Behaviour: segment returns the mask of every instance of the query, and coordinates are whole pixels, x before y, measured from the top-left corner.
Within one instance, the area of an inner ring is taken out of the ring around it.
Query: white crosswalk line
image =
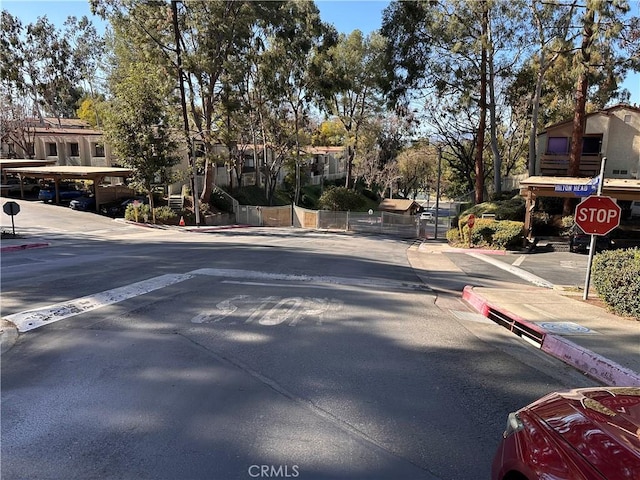
[[[91,295],[49,306],[17,313],[3,317],[15,324],[19,332],[24,332],[73,316],[150,292],[161,288],[193,278],[193,275],[185,274],[167,274],[161,276]]]

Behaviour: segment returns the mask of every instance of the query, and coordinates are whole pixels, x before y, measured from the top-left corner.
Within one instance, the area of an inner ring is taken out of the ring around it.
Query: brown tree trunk
[[[480,115],[479,124],[477,134],[475,160],[475,204],[483,203],[484,197],[484,170],[483,159],[484,141],[486,126],[487,96],[487,51],[485,42],[488,29],[488,8],[486,2],[483,2],[482,25],[482,46],[480,72],[480,101],[479,99]]]
[[[350,189],[352,185],[352,181],[351,179],[353,167],[353,161],[355,152],[353,148],[349,145],[347,149],[347,166],[346,164],[347,169],[345,183],[345,188]]]
[[[588,85],[588,81],[586,72],[582,72],[579,77],[576,92],[576,99],[574,117],[573,121],[570,153],[568,171],[568,176],[579,176],[580,168],[580,162],[582,151],[582,141],[585,124],[585,117],[586,101]]]
[[[567,175],[571,177],[579,176],[580,172],[580,165],[582,150],[582,143],[585,126],[587,94],[589,83],[588,75],[591,55],[590,54],[590,49],[592,42],[595,13],[594,9],[588,9],[584,19],[584,28],[580,54],[581,58],[581,68],[576,87],[575,105],[568,170]],[[575,201],[568,197],[563,204],[563,215],[571,215]]]

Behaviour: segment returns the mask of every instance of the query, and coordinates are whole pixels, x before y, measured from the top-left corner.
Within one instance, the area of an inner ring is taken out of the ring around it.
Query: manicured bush
[[[132,202],[127,207],[125,211],[125,220],[139,222],[146,222],[151,220],[151,212],[149,204],[141,204],[136,208]]]
[[[495,231],[492,237],[492,244],[500,248],[510,248],[520,246],[522,243],[524,222],[504,220],[506,221],[499,221],[495,222],[496,226]]]
[[[319,206],[323,209],[335,211],[361,211],[366,205],[364,198],[359,194],[351,190],[344,187],[331,187],[322,194],[319,200]]]
[[[640,320],[640,249],[636,247],[632,249],[603,251],[594,257],[592,268],[592,282],[600,297],[612,311],[620,315],[633,317]]]
[[[154,209],[156,223],[169,224],[175,223],[178,217],[176,213],[168,206],[162,206]]]
[[[473,213],[477,218],[481,218],[482,214],[494,214],[496,220],[504,220],[523,221],[525,214],[525,200],[519,195],[510,199],[490,202],[484,202],[462,211],[461,215],[461,219]]]
[[[509,248],[517,247],[522,243],[523,227],[523,222],[505,220],[499,221],[491,219],[477,219],[472,230],[468,226],[468,216],[459,219],[462,226],[458,231],[458,242],[469,243],[469,237],[472,244],[476,246],[484,246],[492,248],[508,249]],[[455,238],[455,234],[447,232],[447,239],[451,238]]]
[[[492,242],[492,237],[495,231],[496,225],[498,222],[492,219],[476,219],[475,223],[470,232],[471,236],[471,242],[473,245],[484,246],[491,246]],[[468,223],[467,223],[464,228],[468,228]]]
[[[448,243],[452,245],[456,245],[460,243],[461,239],[460,238],[460,231],[456,228],[452,228],[446,232],[446,236]]]

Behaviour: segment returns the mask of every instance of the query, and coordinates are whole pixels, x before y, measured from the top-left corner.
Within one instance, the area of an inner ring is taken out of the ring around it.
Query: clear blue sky
[[[391,2],[380,0],[320,0],[315,3],[320,8],[322,20],[334,24],[340,32],[349,33],[357,28],[366,33],[381,27],[382,10]],[[36,21],[38,17],[46,15],[55,25],[62,25],[68,16],[73,15],[79,17],[86,15],[97,25],[102,21],[98,18],[91,15],[89,4],[88,0],[0,0],[1,8],[7,10],[13,15],[18,17],[25,23],[31,23]]]
[[[381,0],[321,0],[316,2],[324,21],[334,24],[339,32],[349,33],[357,28],[366,34],[381,27],[382,12],[390,2]],[[100,18],[91,16],[88,0],[68,0],[64,1],[50,0],[0,0],[1,7],[20,19],[25,24],[35,22],[38,17],[46,15],[53,24],[62,25],[68,16],[73,15],[80,17],[85,15],[91,19],[97,27],[101,22]],[[631,92],[631,102],[640,105],[640,73],[629,73],[623,85],[627,89]],[[630,1],[634,15],[640,14],[640,1]]]

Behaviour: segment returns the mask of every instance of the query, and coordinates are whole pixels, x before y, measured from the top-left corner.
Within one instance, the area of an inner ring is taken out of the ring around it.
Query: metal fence
[[[352,232],[390,235],[405,238],[426,238],[433,229],[433,221],[418,220],[415,216],[396,214],[380,211],[370,213],[364,212],[313,210],[291,205],[275,207],[239,205],[236,212],[236,223],[257,226],[286,227],[291,226],[308,229],[348,231]],[[450,223],[450,217],[440,217],[438,223],[442,237]]]
[[[399,236],[403,238],[415,238],[419,236],[418,225],[418,221],[414,216],[408,215],[395,214],[386,212],[373,212],[372,214],[357,212],[358,213],[348,212],[348,217],[347,230],[362,233],[375,233]]]
[[[416,238],[419,234],[416,217],[379,211],[370,213],[342,211],[310,210],[295,206],[293,214],[293,226],[303,228],[326,230],[338,230],[365,233],[372,233],[394,235],[406,238]]]
[[[284,227],[292,225],[292,210],[291,206],[268,207],[262,206],[256,206],[238,205],[237,209],[235,213],[236,219],[236,223],[248,225],[259,226]]]

